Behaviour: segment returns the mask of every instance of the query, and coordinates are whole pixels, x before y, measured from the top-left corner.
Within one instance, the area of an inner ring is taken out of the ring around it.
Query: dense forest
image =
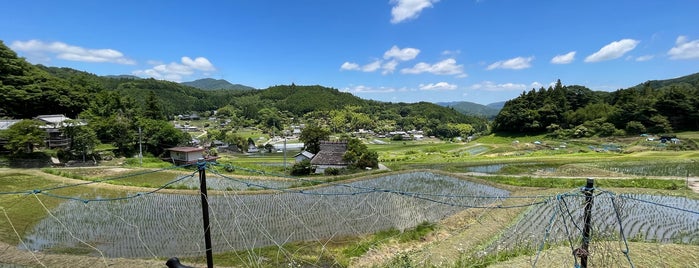
[[[321,125],[337,133],[344,133],[365,129],[381,132],[400,130],[422,130],[431,135],[448,138],[489,131],[487,119],[463,114],[453,109],[430,103],[390,103],[366,100],[336,89],[319,86],[278,85],[266,89],[204,90],[178,83],[152,79],[142,79],[130,76],[100,76],[68,68],[61,68],[30,64],[0,41],[0,100],[4,104],[0,109],[0,118],[13,119],[28,119],[47,114],[61,114],[86,122],[89,129],[94,132],[99,142],[113,144],[121,154],[133,153],[138,130],[149,131],[148,136],[157,138],[148,142],[147,150],[156,155],[162,152],[159,148],[178,145],[187,138],[173,133],[171,124],[163,124],[179,115],[195,113],[205,118],[214,115],[221,121],[226,121],[237,127],[257,127],[269,133],[279,133],[292,124],[310,123]],[[221,129],[222,134],[234,129]]]
[[[699,73],[674,79],[658,81],[648,81],[637,86],[612,92],[593,91],[583,86],[563,86],[560,80],[552,87],[524,92],[518,97],[507,102],[493,122],[493,131],[500,132],[539,133],[547,132],[560,137],[607,136],[647,133],[664,134],[676,131],[695,130],[699,129]]]

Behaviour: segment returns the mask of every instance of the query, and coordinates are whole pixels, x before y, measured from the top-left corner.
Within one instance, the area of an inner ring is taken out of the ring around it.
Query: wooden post
[[[583,233],[582,232],[583,239],[581,247],[575,250],[574,254],[578,257],[580,257],[580,263],[582,268],[587,268],[588,266],[589,247],[591,228],[591,215],[593,200],[594,183],[594,179],[588,177],[586,185],[582,190],[582,191],[585,196],[585,201],[584,214],[583,218],[584,222]]]
[[[207,263],[207,268],[213,268],[213,262],[212,247],[211,236],[209,218],[209,214],[208,209],[209,209],[207,189],[206,182],[206,163],[205,159],[201,158],[197,160],[197,166],[199,171],[200,185],[200,190],[202,206],[203,221],[205,240]]]

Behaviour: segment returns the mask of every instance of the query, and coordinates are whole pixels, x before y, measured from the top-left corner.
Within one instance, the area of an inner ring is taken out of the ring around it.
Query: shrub
[[[300,162],[294,164],[291,169],[291,175],[297,176],[308,175],[311,173],[312,169],[310,161],[311,160],[305,159]]]
[[[334,168],[328,168],[324,170],[324,174],[326,175],[335,176],[340,174],[340,169]]]

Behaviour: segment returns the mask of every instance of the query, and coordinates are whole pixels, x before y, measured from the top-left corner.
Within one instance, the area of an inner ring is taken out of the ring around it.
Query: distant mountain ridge
[[[497,115],[500,110],[504,105],[504,102],[498,103],[494,103],[486,105],[465,101],[459,101],[457,102],[440,102],[435,104],[442,106],[452,108],[461,113],[468,115],[480,116],[484,116],[488,118],[493,118]]]
[[[181,84],[201,89],[206,90],[221,90],[219,89],[228,90],[255,90],[256,88],[251,87],[239,84],[233,84],[223,79],[219,79],[206,78],[200,79],[194,81],[186,82],[182,82]]]

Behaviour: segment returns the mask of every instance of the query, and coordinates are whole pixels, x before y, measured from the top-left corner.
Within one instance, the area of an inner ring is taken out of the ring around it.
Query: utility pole
[[[285,135],[284,140],[284,172],[286,175],[287,169],[287,140]]]
[[[582,268],[587,268],[588,266],[589,247],[591,228],[591,216],[593,201],[594,179],[588,177],[586,185],[581,190],[585,196],[585,201],[583,221],[584,221],[583,234],[582,232],[583,237],[582,244],[580,248],[574,250],[575,257],[580,257],[580,263]]]
[[[213,268],[213,256],[212,251],[211,232],[209,220],[209,209],[207,189],[206,182],[206,162],[204,158],[200,158],[197,162],[200,180],[200,190],[202,206],[203,221],[205,240],[205,245],[207,260],[207,268]]]
[[[139,158],[139,163],[142,168],[142,142],[141,127],[139,126]]]

